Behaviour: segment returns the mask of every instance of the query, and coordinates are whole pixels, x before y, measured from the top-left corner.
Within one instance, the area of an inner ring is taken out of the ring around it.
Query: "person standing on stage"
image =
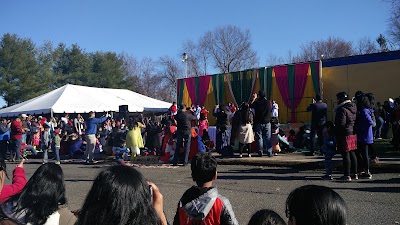
[[[85,154],[86,158],[86,163],[91,164],[95,163],[94,162],[94,153],[96,142],[96,135],[95,137],[97,130],[97,124],[106,121],[109,116],[108,112],[105,116],[104,116],[100,118],[95,118],[95,112],[90,111],[92,112],[89,112],[89,117],[86,121],[86,134],[85,132],[86,138],[86,142],[87,142],[86,146],[86,150]]]
[[[327,104],[323,102],[320,94],[318,94],[317,93],[315,101],[313,98],[313,103],[308,106],[307,111],[311,111],[312,113],[311,128],[311,155],[315,155],[314,154],[316,147],[317,142],[320,150],[322,149],[323,141],[323,127],[326,121],[327,115]],[[317,134],[318,138],[318,141],[315,140]]]
[[[253,95],[253,99],[250,107],[254,109],[255,113],[254,122],[254,130],[256,135],[256,139],[258,142],[258,155],[261,157],[263,154],[263,150],[267,150],[267,156],[272,158],[271,133],[271,104],[269,100],[267,100],[265,92],[260,90],[257,98],[256,94]]]

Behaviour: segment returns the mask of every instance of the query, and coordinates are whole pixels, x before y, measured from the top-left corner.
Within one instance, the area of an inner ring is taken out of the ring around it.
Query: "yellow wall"
[[[366,93],[370,92],[374,94],[377,102],[378,101],[382,103],[390,97],[393,98],[400,96],[399,86],[400,78],[400,60],[392,60],[388,61],[376,62],[349,65],[323,68],[322,74],[323,90],[323,97],[328,100],[329,112],[336,106],[336,93],[343,91],[347,92],[350,97],[353,97],[356,91],[360,90]],[[333,114],[330,113],[329,117],[332,118]]]

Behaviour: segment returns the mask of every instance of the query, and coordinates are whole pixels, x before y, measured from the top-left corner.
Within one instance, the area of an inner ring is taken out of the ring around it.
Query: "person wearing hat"
[[[180,150],[183,146],[185,150],[184,153],[184,165],[188,164],[188,159],[190,150],[191,136],[191,121],[197,121],[197,117],[196,117],[191,114],[187,112],[185,104],[181,104],[177,113],[175,117],[175,119],[177,123],[177,132],[176,130],[177,137],[177,141],[175,153],[174,157],[172,161],[172,164],[177,165],[178,162],[181,156],[180,151]]]
[[[85,150],[86,162],[88,164],[93,164],[94,162],[94,153],[96,142],[96,135],[95,137],[97,130],[97,124],[102,123],[108,119],[109,115],[108,113],[104,116],[100,118],[95,118],[95,112],[91,111],[90,113],[89,111],[89,117],[86,121],[86,133],[85,131],[86,137],[86,152]]]

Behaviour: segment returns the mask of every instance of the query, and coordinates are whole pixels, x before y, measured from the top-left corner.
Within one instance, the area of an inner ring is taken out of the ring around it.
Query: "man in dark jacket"
[[[177,113],[175,117],[174,117],[177,123],[177,132],[176,130],[177,139],[176,148],[173,160],[172,159],[172,164],[177,165],[178,162],[181,156],[180,151],[183,146],[185,147],[184,158],[184,164],[185,166],[188,162],[188,157],[190,152],[191,136],[191,121],[196,120],[197,120],[197,117],[196,117],[191,114],[187,112],[185,104],[181,104]]]
[[[315,100],[313,100],[313,103],[308,106],[307,111],[311,111],[312,113],[311,126],[311,155],[313,155],[315,151],[316,144],[315,137],[317,134],[318,138],[318,145],[320,150],[321,150],[323,142],[323,125],[325,124],[327,116],[327,104],[323,102],[320,94],[317,94]]]
[[[227,110],[225,106],[223,105],[216,105],[213,111],[214,118],[215,116],[216,118],[216,130],[217,128],[216,135],[216,151],[222,155],[225,156],[233,156],[233,151],[230,146],[230,141],[228,141],[227,146],[228,151],[224,151],[224,142],[223,137],[225,133],[226,136],[226,132],[228,125],[229,127],[229,118]]]
[[[335,129],[337,145],[337,150],[341,153],[343,158],[344,176],[339,179],[346,181],[351,181],[351,179],[358,179],[357,172],[357,159],[355,154],[354,149],[348,149],[348,143],[347,139],[351,137],[354,133],[354,126],[356,118],[357,108],[355,104],[351,102],[345,92],[341,92],[337,94],[338,105],[336,109],[335,122]]]
[[[252,102],[249,108],[253,108],[255,112],[254,122],[254,126],[253,126],[258,144],[258,152],[259,156],[262,156],[263,150],[267,150],[267,156],[272,158],[271,132],[271,104],[269,100],[267,100],[265,92],[260,90],[258,96],[254,94]]]
[[[213,181],[216,180],[217,174],[217,162],[214,157],[206,153],[200,153],[192,159],[191,165],[192,177],[197,185],[192,187],[185,192],[179,202],[178,207],[173,224],[176,225],[202,224],[209,225],[237,225],[238,223],[236,219],[231,205],[228,199],[219,194],[217,188],[213,187]]]

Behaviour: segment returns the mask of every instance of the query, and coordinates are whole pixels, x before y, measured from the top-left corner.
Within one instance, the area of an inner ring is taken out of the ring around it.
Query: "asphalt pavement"
[[[218,170],[218,179],[215,183],[220,193],[230,200],[237,218],[240,224],[246,224],[253,213],[260,209],[266,208],[276,210],[284,219],[284,207],[286,198],[292,190],[300,186],[310,184],[323,185],[334,188],[347,202],[349,209],[348,225],[357,224],[363,225],[368,224],[395,224],[400,221],[400,173],[383,173],[373,174],[373,180],[360,180],[347,183],[336,181],[321,181],[322,170],[303,170],[291,168],[279,167],[227,165],[219,165]],[[190,166],[182,167],[156,166],[139,166],[138,168],[148,180],[155,182],[160,188],[164,196],[165,204],[165,211],[168,219],[172,223],[178,201],[185,190],[194,184],[190,176]],[[78,163],[65,163],[61,165],[64,171],[69,205],[70,210],[80,209],[95,176],[103,169],[113,163],[106,162],[93,165],[85,165]],[[40,165],[40,160],[29,160],[25,166],[29,178]],[[10,171],[16,164],[8,164],[8,170]],[[336,177],[340,176],[338,171]]]

